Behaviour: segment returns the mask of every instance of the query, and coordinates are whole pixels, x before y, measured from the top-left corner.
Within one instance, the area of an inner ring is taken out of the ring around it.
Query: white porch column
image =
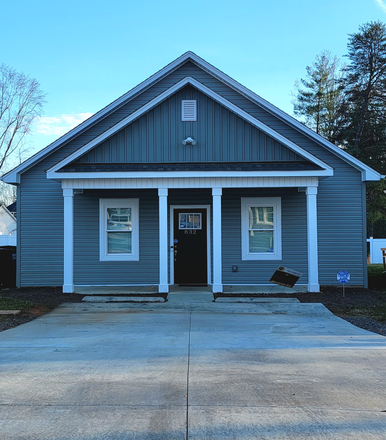
[[[222,249],[221,244],[222,238],[221,221],[221,204],[222,188],[212,188],[213,206],[213,293],[222,292],[223,288],[222,281]]]
[[[162,188],[158,189],[159,203],[159,278],[159,293],[169,293],[168,274],[168,242],[167,238],[168,234],[167,227],[167,203],[168,189]]]
[[[64,274],[63,293],[74,293],[73,274],[73,249],[74,247],[73,242],[74,238],[73,227],[73,191],[72,187],[67,189],[63,189],[64,205]]]
[[[307,205],[307,232],[308,254],[308,291],[313,292],[319,292],[320,290],[318,272],[318,238],[317,215],[317,187],[307,187],[306,191]]]

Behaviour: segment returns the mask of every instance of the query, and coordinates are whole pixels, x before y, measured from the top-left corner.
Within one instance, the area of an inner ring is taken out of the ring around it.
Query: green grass
[[[18,310],[25,311],[29,309],[33,306],[33,303],[29,301],[19,300],[10,298],[0,297],[0,310]]]
[[[351,316],[359,316],[368,318],[373,319],[380,322],[386,322],[386,303],[384,304],[375,306],[353,307],[346,311],[345,310],[345,314]]]
[[[386,269],[384,269],[382,264],[369,264],[368,267],[368,276],[369,288],[386,292],[386,272],[385,275]]]

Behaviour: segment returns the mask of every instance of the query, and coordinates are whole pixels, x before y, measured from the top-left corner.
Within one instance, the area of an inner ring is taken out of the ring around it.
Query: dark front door
[[[185,209],[174,209],[174,283],[182,285],[207,285],[207,226],[206,209],[187,208]]]

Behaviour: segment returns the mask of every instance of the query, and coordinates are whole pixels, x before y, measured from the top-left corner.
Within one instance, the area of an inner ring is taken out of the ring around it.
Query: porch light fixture
[[[185,145],[191,145],[189,146],[194,145],[192,146],[196,145],[197,141],[190,137],[187,137],[186,139],[182,141],[182,144]]]

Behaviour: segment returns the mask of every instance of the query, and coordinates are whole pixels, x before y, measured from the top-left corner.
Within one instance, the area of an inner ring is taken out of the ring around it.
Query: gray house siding
[[[228,285],[247,284],[269,284],[270,277],[280,264],[304,273],[298,283],[305,285],[308,281],[307,272],[308,268],[307,257],[307,236],[306,229],[307,221],[305,193],[300,193],[295,189],[249,189],[245,190],[227,189],[223,191],[222,202],[222,242],[223,260],[222,264],[223,276],[223,283]],[[241,260],[241,197],[281,197],[282,209],[282,260],[267,261],[255,260]],[[232,272],[232,265],[238,265],[238,272]]]
[[[159,251],[158,195],[156,190],[143,190],[139,191],[127,190],[115,191],[87,190],[83,194],[75,196],[74,203],[74,285],[129,284],[159,284],[159,265],[158,261]],[[139,198],[139,219],[140,227],[139,232],[140,252],[139,261],[99,261],[99,198]]]
[[[37,285],[54,286],[63,284],[63,197],[60,183],[47,180],[43,171],[39,171],[43,164],[39,164],[23,175],[20,187],[20,208],[18,215],[20,242],[20,286]]]
[[[367,250],[364,245],[365,240],[363,226],[365,213],[361,207],[363,194],[362,189],[363,184],[355,170],[346,168],[343,173],[336,170],[336,176],[332,179],[326,179],[320,182],[318,198],[318,221],[319,243],[319,262],[320,284],[337,284],[336,275],[339,270],[347,270],[351,275],[350,285],[363,285],[366,281],[366,276],[363,272],[364,261],[366,260]]]
[[[229,162],[268,161],[303,161],[302,157],[265,134],[211,99],[192,87],[186,87],[104,142],[79,159],[76,163],[143,163],[192,162]],[[181,116],[181,101],[185,99],[193,99],[197,101],[197,122],[183,122]],[[189,136],[197,140],[197,144],[193,146],[183,146],[181,141]]]
[[[241,95],[192,63],[188,62],[147,90],[75,138],[24,173],[21,177],[20,196],[20,248],[21,252],[20,271],[20,285],[61,285],[63,281],[63,197],[60,183],[47,180],[45,171],[112,126],[186,76],[192,76],[221,95],[333,167],[335,175],[320,182],[318,198],[319,250],[320,284],[337,284],[336,275],[337,270],[345,269],[351,272],[352,278],[351,284],[364,284],[363,270],[365,255],[363,228],[364,217],[362,208],[363,194],[360,172],[297,130]],[[228,276],[229,259],[224,264],[224,283]]]

